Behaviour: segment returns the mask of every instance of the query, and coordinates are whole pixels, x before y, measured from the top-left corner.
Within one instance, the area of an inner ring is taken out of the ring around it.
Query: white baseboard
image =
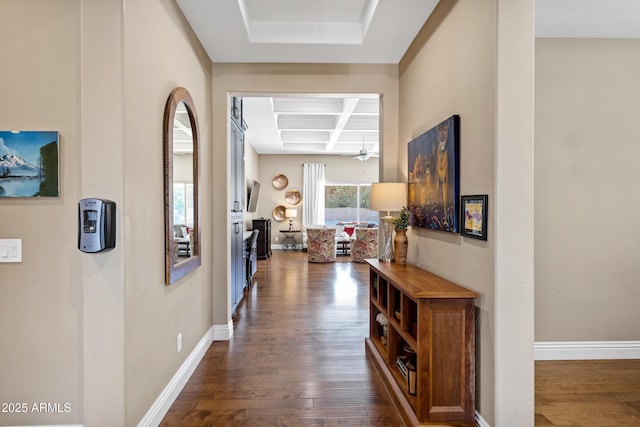
[[[490,426],[486,420],[484,420],[480,413],[476,410],[475,413],[475,421],[477,426],[480,427],[490,427]]]
[[[184,362],[139,423],[137,427],[147,427],[158,426],[178,396],[202,359],[210,346],[214,340],[214,324],[205,334]]]
[[[534,343],[534,356],[535,360],[576,360],[621,359],[640,359],[640,341],[603,341],[577,342],[538,342]]]
[[[215,324],[212,326],[213,336],[213,341],[228,341],[233,335],[233,320],[230,320],[228,324],[216,325]]]

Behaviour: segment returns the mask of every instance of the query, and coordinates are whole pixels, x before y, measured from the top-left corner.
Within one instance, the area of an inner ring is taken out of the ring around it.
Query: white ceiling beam
[[[327,144],[326,151],[330,151],[334,149],[335,144],[349,120],[359,101],[359,98],[345,98],[344,103],[343,110],[336,123],[336,125],[330,137],[329,143]]]
[[[192,137],[192,131],[190,126],[187,126],[183,124],[177,120],[174,120],[174,135],[182,133]]]

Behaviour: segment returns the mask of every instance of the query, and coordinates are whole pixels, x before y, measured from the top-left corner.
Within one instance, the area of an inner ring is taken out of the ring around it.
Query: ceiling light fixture
[[[353,157],[353,159],[356,159],[361,161],[362,162],[366,162],[369,158],[374,157],[379,157],[378,153],[376,152],[368,152],[365,147],[364,144],[364,137],[362,143],[362,148],[357,156]]]

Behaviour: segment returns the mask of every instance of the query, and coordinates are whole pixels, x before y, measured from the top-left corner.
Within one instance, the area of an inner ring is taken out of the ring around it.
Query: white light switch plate
[[[0,262],[13,263],[17,263],[22,262],[22,239],[0,239]]]

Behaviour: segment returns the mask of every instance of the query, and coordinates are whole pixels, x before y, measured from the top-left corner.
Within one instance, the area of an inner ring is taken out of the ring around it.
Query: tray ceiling
[[[438,0],[177,0],[178,5],[213,62],[278,63],[386,63],[397,64],[418,32],[436,7]],[[368,110],[373,100],[368,97],[334,95],[323,98],[295,95],[279,95],[273,98],[247,98],[245,116],[250,127],[246,138],[258,153],[294,153],[357,154],[364,142],[366,150],[378,151],[378,117]],[[567,38],[640,38],[640,0],[536,0],[536,36]]]

